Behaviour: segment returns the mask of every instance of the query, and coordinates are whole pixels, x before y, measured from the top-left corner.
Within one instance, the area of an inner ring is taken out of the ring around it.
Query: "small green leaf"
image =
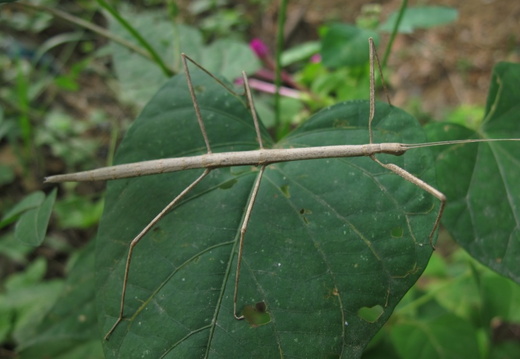
[[[403,17],[400,22],[398,32],[403,33],[412,33],[417,29],[425,29],[437,26],[448,24],[457,20],[458,16],[458,11],[452,8],[436,6],[424,6],[422,7],[410,7],[406,9]],[[399,13],[396,11],[391,14],[385,23],[380,26],[381,31],[391,32],[393,29]]]
[[[33,246],[39,246],[44,240],[55,200],[56,198],[57,190],[55,187],[52,191],[38,207],[30,209],[23,214],[18,221],[15,228],[15,238],[24,243]]]
[[[347,24],[336,23],[329,26],[323,30],[324,34],[321,40],[321,51],[322,61],[324,65],[330,68],[335,68],[345,66],[353,67],[367,65],[369,61],[369,51],[367,39],[372,36],[377,46],[379,39],[378,33],[370,30],[363,29]]]
[[[16,220],[20,214],[34,208],[36,208],[41,205],[45,198],[45,193],[41,191],[37,191],[32,193],[25,197],[5,214],[2,218],[0,222],[0,228],[2,228]]]
[[[321,46],[318,41],[309,41],[286,50],[282,54],[281,59],[281,63],[283,67],[288,66],[300,61],[306,60],[312,56],[319,53]]]
[[[193,58],[210,72],[219,74],[230,81],[240,76],[237,76],[237,68],[248,73],[253,73],[261,67],[258,59],[251,50],[247,44],[229,39],[221,39],[214,42],[209,46],[201,49],[200,57]]]

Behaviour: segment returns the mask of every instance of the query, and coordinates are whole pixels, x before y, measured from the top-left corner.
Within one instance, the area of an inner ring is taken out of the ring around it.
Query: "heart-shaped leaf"
[[[339,158],[273,164],[267,167],[252,213],[245,240],[237,307],[248,319],[239,321],[233,317],[233,296],[240,224],[258,169],[250,166],[215,169],[138,243],[132,259],[123,320],[104,345],[107,358],[149,357],[158,358],[244,357],[265,358],[283,357],[359,358],[365,346],[386,321],[401,298],[421,274],[432,252],[428,237],[438,210],[438,201],[414,185],[383,168],[369,158]],[[103,332],[107,332],[118,317],[123,275],[129,243],[161,209],[198,176],[202,169],[111,181],[108,186],[106,204],[97,239],[97,284],[99,320]],[[116,163],[127,163],[160,158],[189,156],[205,153],[205,147],[183,76],[175,76],[153,97],[127,134],[116,156]],[[230,94],[205,73],[193,69],[192,76],[213,152],[254,150],[258,147],[252,119],[243,98]],[[266,147],[279,148],[368,143],[368,101],[344,102],[323,110],[279,143],[273,144],[264,128],[262,133]],[[377,104],[374,130],[375,142],[424,142],[422,131],[414,119],[402,111],[384,104]],[[395,163],[431,183],[434,174],[429,150],[418,149],[399,157],[379,155],[381,161]]]

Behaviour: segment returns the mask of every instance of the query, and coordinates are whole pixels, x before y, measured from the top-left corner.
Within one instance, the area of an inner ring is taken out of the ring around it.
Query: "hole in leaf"
[[[247,322],[253,327],[261,326],[269,323],[271,319],[269,313],[267,312],[267,308],[265,302],[259,302],[254,305],[249,305],[244,307],[242,314]]]
[[[372,307],[363,307],[358,310],[357,315],[362,319],[370,323],[373,323],[377,321],[383,313],[384,311],[383,307],[380,305],[376,305]]]
[[[221,189],[225,189],[223,190],[229,189],[235,185],[236,182],[237,184],[237,179],[232,179],[223,183],[218,187]]]
[[[391,229],[391,236],[394,238],[399,238],[403,237],[403,232],[404,234],[403,228],[399,226],[400,227],[395,227]]]
[[[312,211],[307,209],[302,208],[299,212],[302,216],[303,220],[304,220],[305,224],[309,224],[310,221],[309,220],[305,215],[312,214]]]

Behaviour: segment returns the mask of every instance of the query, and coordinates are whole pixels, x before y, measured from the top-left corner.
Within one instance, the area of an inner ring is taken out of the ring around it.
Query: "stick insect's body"
[[[250,151],[213,153],[209,141],[191,81],[185,55],[183,58],[189,89],[200,129],[206,145],[206,154],[188,157],[161,159],[120,165],[76,173],[46,177],[46,182],[109,180],[201,168],[206,170],[169,203],[130,243],[126,263],[120,302],[120,307],[118,319],[106,335],[105,340],[109,337],[123,319],[123,312],[131,259],[134,247],[153,226],[180,201],[215,168],[245,165],[252,165],[260,167],[249,198],[241,224],[233,300],[235,318],[242,320],[243,316],[237,313],[237,302],[241,263],[245,235],[252,210],[266,166],[272,163],[327,158],[367,156],[380,165],[419,187],[439,200],[440,204],[438,212],[429,237],[430,243],[433,247],[432,239],[439,225],[446,201],[446,197],[438,190],[395,164],[382,162],[374,156],[381,153],[396,155],[401,155],[410,149],[430,146],[474,142],[485,142],[489,140],[467,140],[418,144],[384,143],[377,144],[373,142],[371,126],[375,110],[373,65],[375,52],[373,43],[370,38],[371,79],[370,102],[370,113],[368,122],[369,132],[369,143],[362,145],[346,145],[280,149],[266,149],[263,145],[250,91],[244,74],[245,88],[255,127],[259,149]],[[503,139],[500,141],[518,141],[518,139]]]
[[[281,149],[264,149],[248,151],[213,153],[187,157],[160,159],[119,165],[81,172],[48,177],[45,182],[82,181],[110,180],[179,171],[191,169],[215,168],[248,165],[261,166],[279,162],[285,162],[314,159],[367,156],[384,153],[398,155],[402,154],[408,149],[408,145],[397,143],[384,143],[380,144],[326,146],[314,147]]]

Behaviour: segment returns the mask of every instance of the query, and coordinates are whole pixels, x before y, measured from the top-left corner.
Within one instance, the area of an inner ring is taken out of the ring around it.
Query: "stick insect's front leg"
[[[426,191],[435,197],[440,201],[440,207],[433,227],[429,237],[430,245],[434,250],[433,237],[439,225],[446,203],[446,196],[441,192],[432,186],[400,167],[394,164],[387,164],[380,161],[374,155],[370,155],[370,158],[383,167],[391,171]],[[375,114],[375,87],[374,64],[374,59],[376,60],[382,80],[383,86],[384,86],[384,80],[383,73],[381,66],[375,47],[374,43],[372,38],[369,38],[370,75],[370,110],[368,123],[369,143],[373,144],[373,135],[372,124]],[[390,100],[385,86],[384,88],[387,96],[388,102],[390,105]]]
[[[211,172],[211,169],[207,169],[197,178],[169,203],[163,210],[152,219],[148,224],[131,242],[129,246],[125,267],[122,291],[121,294],[119,315],[116,321],[109,331],[108,331],[103,339],[108,340],[110,336],[123,319],[124,315],[124,307],[127,285],[129,275],[130,265],[134,248],[143,237],[148,233],[150,229],[168,213],[185,195],[199,183],[201,182],[203,178]]]

